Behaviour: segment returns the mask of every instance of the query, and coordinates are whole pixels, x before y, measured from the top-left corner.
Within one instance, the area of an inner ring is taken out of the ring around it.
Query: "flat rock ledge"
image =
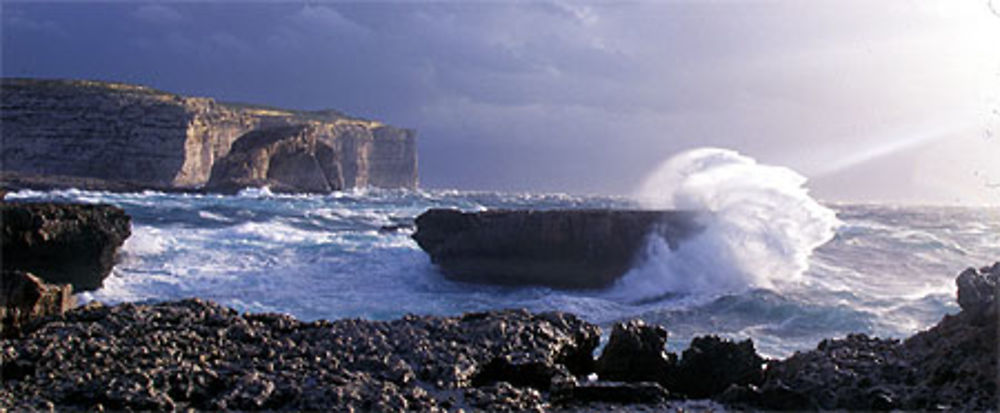
[[[180,409],[210,410],[513,411],[539,410],[660,411],[682,408],[717,410],[724,408],[782,410],[849,409],[853,410],[928,409],[995,410],[997,405],[997,280],[1000,276],[1000,264],[966,271],[958,280],[962,312],[945,317],[938,325],[903,342],[856,335],[821,342],[815,351],[800,352],[784,360],[761,359],[750,340],[735,342],[712,336],[697,337],[680,356],[663,351],[668,334],[664,328],[634,320],[615,325],[603,353],[594,360],[601,329],[570,314],[554,312],[535,314],[522,310],[494,311],[451,317],[407,316],[391,322],[347,320],[304,322],[278,314],[245,314],[199,299],[144,305],[126,304],[110,307],[95,303],[30,324],[20,337],[0,340],[3,381],[0,391],[0,410],[157,410]]]
[[[121,208],[103,204],[93,204],[37,203],[0,201],[0,243],[2,247],[2,268],[6,271],[20,271],[29,272],[46,282],[56,284],[70,284],[76,292],[98,289],[113,267],[118,249],[131,234],[131,218]]]
[[[447,277],[458,281],[519,286],[542,286],[571,289],[596,289],[608,287],[628,271],[640,257],[648,236],[660,236],[674,249],[685,239],[699,233],[703,227],[698,221],[699,213],[688,211],[588,210],[497,210],[481,212],[464,212],[452,209],[431,209],[416,218],[413,238]]]

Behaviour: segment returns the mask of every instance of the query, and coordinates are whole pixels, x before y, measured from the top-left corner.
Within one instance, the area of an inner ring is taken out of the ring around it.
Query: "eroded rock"
[[[596,363],[596,372],[602,380],[633,382],[664,382],[667,376],[671,374],[676,366],[676,356],[665,352],[668,333],[662,326],[650,326],[639,320],[633,320],[616,324],[613,328],[608,342]]]
[[[37,277],[27,272],[12,270],[3,270],[0,285],[0,337],[11,337],[19,335],[22,329],[35,319],[51,315],[59,315],[75,306],[75,299],[72,295],[72,287],[68,285],[57,285],[47,284]],[[16,376],[20,373],[11,371],[11,376]]]
[[[132,409],[349,410],[432,410],[452,407],[525,410],[549,405],[544,382],[548,374],[569,376],[567,364],[592,352],[599,336],[598,328],[564,313],[532,314],[526,311],[498,311],[454,317],[410,317],[388,322],[353,320],[302,322],[286,316],[267,314],[245,315],[200,299],[152,305],[123,304],[111,308],[95,304],[68,312],[60,319],[42,325],[19,340],[2,342],[3,365],[18,370],[18,380],[4,381],[0,394],[0,408],[19,410],[50,404],[60,409]],[[511,383],[512,377],[478,380],[498,358],[539,367],[529,383]]]
[[[510,285],[541,285],[559,288],[603,288],[610,285],[631,268],[639,256],[648,236],[661,236],[674,248],[683,240],[701,231],[697,213],[681,211],[578,210],[522,210],[469,213],[447,209],[431,209],[414,220],[417,230],[412,236],[446,276],[461,281]]]
[[[117,250],[131,233],[131,218],[120,208],[109,205],[90,205],[74,204],[2,202],[0,206],[0,240],[2,244],[3,270],[17,270],[30,272],[46,282],[58,284],[71,284],[75,292],[92,290],[100,287],[114,265]]]

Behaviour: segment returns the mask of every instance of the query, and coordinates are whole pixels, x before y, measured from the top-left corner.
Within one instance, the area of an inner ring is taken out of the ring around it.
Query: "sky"
[[[2,0],[0,7],[3,76],[109,80],[137,83],[181,94],[302,109],[331,108],[417,130],[421,186],[445,188],[631,195],[665,159],[683,150],[707,146],[733,149],[766,163],[787,166],[809,177],[811,193],[823,200],[1000,206],[1000,0],[887,1],[552,1],[200,2],[26,2]]]

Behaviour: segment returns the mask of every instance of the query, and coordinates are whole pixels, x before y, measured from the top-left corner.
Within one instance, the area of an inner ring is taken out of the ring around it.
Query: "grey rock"
[[[720,399],[728,403],[769,409],[930,410],[950,410],[975,411],[996,410],[998,403],[998,320],[996,308],[996,280],[1000,270],[1000,264],[978,270],[968,270],[957,276],[958,300],[962,309],[958,314],[945,316],[938,324],[903,341],[873,338],[863,335],[850,335],[844,339],[823,340],[814,351],[800,352],[785,360],[769,362],[763,383],[757,387],[727,390]]]
[[[596,372],[602,380],[633,382],[663,382],[676,366],[676,357],[665,352],[668,333],[662,326],[650,326],[639,320],[633,320],[616,324],[613,328],[608,342],[596,363]]]
[[[702,227],[697,221],[698,213],[683,211],[573,210],[503,210],[468,213],[447,209],[431,209],[415,219],[416,231],[412,236],[446,276],[460,281],[511,285],[539,285],[570,289],[603,288],[612,284],[639,260],[648,235],[662,237],[674,248],[683,240],[701,231]]]
[[[764,359],[757,354],[752,341],[748,339],[740,342],[736,342],[709,335],[694,338],[689,347],[682,354],[677,367],[667,379],[667,389],[684,394],[692,398],[705,398],[714,396],[724,391],[732,385],[756,385],[762,383]]]
[[[388,322],[353,320],[303,322],[278,314],[241,314],[201,299],[151,305],[124,304],[112,307],[93,304],[73,310],[17,339],[0,341],[4,367],[17,375],[15,380],[5,380],[0,389],[0,409],[22,410],[50,404],[58,409],[94,409],[98,404],[107,409],[292,410],[436,410],[456,408],[523,411],[549,406],[547,392],[529,385],[479,379],[493,359],[516,360],[515,365],[538,367],[539,380],[547,374],[569,375],[566,363],[592,353],[599,337],[599,328],[562,313],[532,314],[526,311],[497,311],[453,317],[408,317]]]

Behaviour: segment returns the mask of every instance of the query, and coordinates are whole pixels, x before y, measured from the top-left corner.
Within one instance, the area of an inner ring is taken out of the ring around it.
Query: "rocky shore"
[[[13,202],[0,201],[0,240],[3,271],[20,271],[29,272],[49,283],[70,284],[75,292],[98,289],[113,267],[118,249],[131,234],[131,217],[118,207],[107,205]]]
[[[752,341],[734,342],[710,336],[696,338],[682,355],[664,353],[668,330],[636,321],[616,324],[602,353],[595,360],[601,329],[567,313],[533,313],[515,310],[467,314],[455,317],[410,316],[388,322],[353,320],[303,322],[278,314],[243,314],[200,299],[145,305],[125,304],[109,307],[95,303],[31,323],[19,337],[0,340],[3,382],[0,392],[0,409],[35,409],[177,409],[425,411],[454,410],[662,410],[676,407],[684,399],[704,399],[702,408],[821,409],[997,409],[997,298],[1000,263],[987,268],[966,270],[957,278],[960,314],[946,316],[939,324],[902,342],[855,335],[821,342],[816,350],[796,354],[784,360],[764,360],[754,350]]]

